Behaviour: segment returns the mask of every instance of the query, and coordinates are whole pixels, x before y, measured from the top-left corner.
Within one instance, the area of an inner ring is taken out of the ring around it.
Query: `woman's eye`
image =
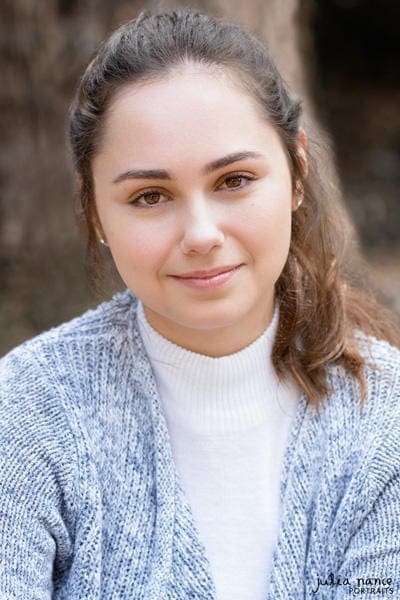
[[[128,203],[132,205],[141,208],[151,208],[165,203],[160,201],[160,198],[165,195],[157,189],[151,190],[151,189],[132,198]],[[225,177],[223,183],[228,187],[224,188],[230,190],[243,189],[243,181],[245,181],[245,185],[255,178],[253,177],[239,173],[235,173]]]
[[[157,201],[163,195],[160,191],[156,190],[149,190],[131,199],[129,203],[133,205],[145,208],[156,206],[161,203]],[[143,200],[143,202],[139,204],[139,200]]]
[[[233,174],[225,178],[223,182],[227,185],[227,189],[238,189],[243,187],[243,185],[241,185],[242,180],[244,180],[248,182],[254,179],[254,178],[244,174],[236,173],[238,174]]]

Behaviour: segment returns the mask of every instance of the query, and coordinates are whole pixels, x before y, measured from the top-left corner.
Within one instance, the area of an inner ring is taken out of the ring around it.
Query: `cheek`
[[[245,238],[247,245],[253,248],[255,252],[259,253],[264,251],[271,261],[271,256],[278,255],[287,252],[290,241],[291,227],[291,220],[292,216],[290,204],[285,197],[282,201],[272,202],[266,202],[264,198],[260,198],[253,201],[242,214],[237,231],[238,235]]]
[[[108,239],[112,255],[117,268],[122,273],[134,272],[145,274],[156,272],[163,264],[168,256],[169,248],[168,235],[153,223],[135,221],[126,217],[120,220],[119,224],[110,229]]]

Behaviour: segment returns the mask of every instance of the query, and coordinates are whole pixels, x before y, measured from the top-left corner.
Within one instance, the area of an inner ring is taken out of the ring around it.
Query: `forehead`
[[[175,90],[185,94],[185,98],[191,98],[194,102],[205,89],[208,96],[213,89],[215,94],[224,92],[225,98],[234,93],[246,98],[250,102],[254,104],[254,108],[258,109],[258,105],[246,90],[246,79],[241,77],[240,73],[219,65],[207,65],[189,62],[172,67],[163,74],[151,76],[137,82],[124,84],[114,93],[111,103],[111,112],[117,103],[121,106],[123,102],[131,102],[135,98],[139,101],[147,98],[155,93],[162,95],[166,99],[170,93],[173,97]],[[175,96],[175,101],[179,102],[181,96]],[[202,101],[207,99],[202,94]]]
[[[233,75],[225,69],[186,65],[158,80],[127,84],[116,93],[107,113],[104,126],[100,152],[116,159],[129,156],[133,160],[153,162],[155,157],[164,160],[178,160],[182,163],[190,158],[195,162],[205,163],[211,158],[244,148],[253,149],[262,146],[264,151],[276,152],[276,146],[281,145],[279,136],[261,113],[256,101]]]

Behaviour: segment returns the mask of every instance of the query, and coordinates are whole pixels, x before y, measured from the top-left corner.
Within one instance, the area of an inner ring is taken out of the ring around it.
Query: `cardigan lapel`
[[[138,380],[142,388],[142,399],[149,404],[144,409],[149,412],[152,426],[149,430],[153,432],[156,514],[153,544],[154,549],[145,599],[150,600],[173,599],[216,600],[215,585],[212,578],[210,564],[205,548],[200,539],[194,516],[182,486],[180,478],[175,466],[167,425],[163,413],[154,375],[137,326],[136,317],[137,298],[134,299],[131,315],[131,341],[134,346],[135,369],[141,374]]]
[[[309,518],[313,511],[312,506],[313,499],[310,493],[307,479],[315,461],[316,457],[304,450],[304,444],[308,444],[313,436],[313,428],[315,421],[315,415],[314,408],[308,402],[306,397],[303,393],[300,398],[295,421],[288,442],[284,459],[283,470],[280,489],[280,501],[282,512],[280,527],[273,557],[268,590],[266,600],[297,600],[304,597],[305,569],[309,544],[310,528]]]

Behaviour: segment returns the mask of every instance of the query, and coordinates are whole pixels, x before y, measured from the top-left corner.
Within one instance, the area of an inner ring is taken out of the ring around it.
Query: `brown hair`
[[[303,205],[292,215],[292,237],[287,261],[274,289],[280,306],[280,320],[272,354],[273,363],[279,377],[290,376],[302,389],[312,404],[318,408],[323,395],[330,391],[327,381],[327,367],[331,362],[341,365],[359,381],[363,400],[366,392],[364,368],[367,363],[357,342],[359,331],[384,339],[395,345],[400,345],[400,334],[390,310],[380,305],[364,282],[366,270],[354,244],[349,244],[352,228],[337,196],[320,171],[320,163],[314,159],[311,150],[307,149],[308,175],[304,172],[304,161],[297,151],[302,109],[301,102],[291,97],[264,43],[237,25],[188,9],[157,13],[142,11],[137,18],[123,25],[102,44],[83,75],[69,114],[69,134],[75,168],[81,183],[79,221],[87,241],[87,257],[97,282],[101,284],[103,259],[99,248],[95,225],[97,220],[91,164],[93,157],[100,147],[104,118],[116,91],[127,84],[160,79],[171,74],[176,67],[189,62],[224,68],[234,75],[257,102],[267,120],[276,128],[286,151],[292,176],[292,184],[303,192]]]

